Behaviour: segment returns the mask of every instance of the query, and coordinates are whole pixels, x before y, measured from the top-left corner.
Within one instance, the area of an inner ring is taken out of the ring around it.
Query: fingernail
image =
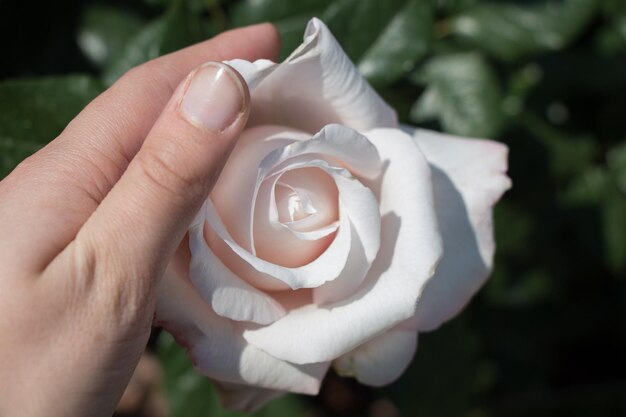
[[[235,122],[243,112],[246,101],[247,91],[242,79],[226,64],[215,62],[210,62],[196,69],[190,76],[190,80],[187,81],[188,85],[180,104],[181,113],[194,124],[203,128],[215,131],[223,131]]]

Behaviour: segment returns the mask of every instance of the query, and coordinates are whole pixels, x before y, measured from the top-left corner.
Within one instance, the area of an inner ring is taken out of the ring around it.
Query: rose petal
[[[272,400],[286,393],[282,391],[271,390],[237,384],[215,381],[214,384],[216,387],[223,407],[227,409],[248,412],[253,412],[258,410]]]
[[[284,228],[295,233],[299,233],[303,235],[325,229],[338,221],[338,202],[337,189],[331,177],[326,174],[321,170],[313,168],[304,168],[302,169],[291,169],[276,176],[272,186],[269,217],[275,228]],[[300,211],[296,210],[292,214],[290,210],[293,195],[298,196],[301,205]],[[292,218],[296,214],[300,212],[300,218]]]
[[[314,288],[329,280],[335,279],[342,272],[351,247],[349,222],[342,222],[335,238],[327,250],[311,263],[295,268],[284,267],[259,258],[243,248],[233,239],[219,218],[209,199],[205,204],[199,215],[204,217],[214,233],[208,235],[210,246],[233,272],[258,288],[273,290],[308,288]]]
[[[354,227],[352,227],[351,247],[345,267],[339,277],[316,288],[312,289],[313,302],[318,306],[326,306],[332,303],[346,299],[355,293],[364,280],[373,262],[373,259],[367,259],[362,242]],[[378,225],[381,225],[379,220]]]
[[[315,132],[330,123],[338,123],[362,131],[380,127],[397,127],[397,118],[394,110],[383,101],[363,78],[325,25],[319,20],[314,18],[309,22],[304,35],[304,42],[282,63],[272,67],[265,61],[251,63],[240,60],[226,61],[243,75],[250,85],[252,109],[249,121],[250,125],[272,124],[290,126],[310,132]]]
[[[303,266],[313,261],[330,246],[335,236],[334,232],[338,227],[338,205],[337,188],[332,178],[322,170],[307,166],[300,169],[290,169],[265,180],[262,184],[258,194],[255,206],[254,235],[254,247],[258,257],[272,263],[292,268]],[[287,180],[293,182],[301,179],[305,180],[297,184],[306,187],[308,192],[322,194],[316,199],[318,211],[309,217],[317,217],[317,224],[309,231],[305,233],[294,231],[289,226],[279,221],[275,200],[274,190],[278,182]],[[336,225],[328,229],[329,225]],[[311,238],[317,235],[317,239]]]
[[[268,153],[259,166],[258,182],[266,176],[285,168],[284,163],[293,164],[315,159],[322,159],[328,162],[330,166],[346,168],[353,176],[368,179],[374,179],[380,174],[382,167],[380,157],[376,148],[364,135],[353,129],[335,124],[326,125],[310,139],[294,142]],[[316,158],[310,156],[314,154]]]
[[[263,159],[271,152],[292,142],[310,139],[310,135],[296,130],[275,126],[262,126],[244,130],[236,144],[221,173],[212,191],[210,196],[221,219],[235,240],[248,251],[252,251],[251,234],[251,225],[253,201],[253,196],[257,182],[257,169]]]
[[[382,165],[377,151],[367,138],[352,129],[337,125],[327,125],[309,141],[296,142],[274,151],[264,159],[259,170],[259,178],[277,174],[298,167],[314,166],[322,162],[308,160],[312,154],[322,156],[327,161],[347,168],[349,172],[365,179],[374,179],[380,174]],[[340,191],[339,195],[353,226],[352,243],[346,266],[338,277],[327,281],[324,285],[318,286],[314,292],[315,303],[321,305],[340,300],[353,293],[362,282],[380,246],[379,231],[379,213],[375,198],[359,184],[346,184],[342,176],[335,176],[336,180],[344,183],[344,191]],[[269,232],[265,230],[260,236],[269,236]],[[273,246],[280,247],[280,243],[276,242]],[[355,194],[357,189],[363,196]]]
[[[214,254],[208,246],[204,237],[204,222],[197,218],[192,225],[189,231],[189,244],[192,256],[190,266],[189,275],[199,294],[213,309],[216,313],[223,317],[239,321],[247,321],[262,324],[268,324],[283,316],[285,311],[280,304],[265,293],[256,289],[231,272]]]
[[[380,245],[380,216],[376,199],[370,190],[355,179],[344,169],[331,168],[325,161],[314,160],[307,163],[302,163],[302,166],[321,168],[333,177],[339,190],[340,208],[341,214],[339,232],[330,247],[311,263],[295,268],[286,268],[256,257],[236,244],[220,222],[210,204],[208,199],[203,211],[209,223],[216,233],[232,250],[236,254],[257,270],[276,278],[285,283],[292,289],[317,287],[344,274],[345,266],[352,246],[362,246],[367,262],[362,265],[365,269],[359,277],[350,269],[348,276],[344,275],[343,279],[357,279],[361,282],[369,266],[375,257]],[[350,238],[353,227],[359,240],[356,245],[352,243]]]
[[[261,82],[273,72],[280,64],[275,63],[272,61],[264,59],[257,60],[253,62],[237,59],[229,61],[224,62],[235,68],[246,82],[250,91],[255,90],[260,82]]]
[[[416,351],[418,334],[414,331],[409,331],[393,329],[371,340],[352,351],[340,357],[333,362],[333,366],[339,375],[356,378],[361,383],[375,387],[386,385],[394,381],[402,375],[410,363]]]
[[[257,288],[276,290],[286,289],[284,284],[293,289],[302,288],[315,288],[338,277],[343,270],[351,247],[350,240],[351,234],[347,226],[340,226],[337,235],[326,251],[309,264],[294,268],[288,268],[260,259],[240,245],[232,236],[210,203],[203,212],[209,225],[215,236],[209,234],[210,246],[224,263],[237,275],[242,277]],[[351,129],[337,125],[328,125],[309,140],[296,141],[274,150],[266,156],[260,164],[252,201],[256,202],[263,181],[266,177],[291,168],[320,167],[328,171],[335,179],[348,187],[346,176],[350,176],[349,172],[342,168],[338,171],[330,166],[328,161],[340,161],[352,171],[370,179],[380,172],[381,162],[377,150],[366,137]],[[367,198],[369,203],[352,193],[349,198],[346,190],[345,203],[360,205],[350,211],[350,216],[362,216],[363,220],[353,224],[363,229],[378,225],[371,222],[370,212],[377,207],[375,199]],[[366,240],[363,244],[368,259],[373,259],[378,248],[378,234],[359,232]],[[372,193],[355,183],[351,188],[361,193]],[[324,161],[311,161],[315,157],[323,157]],[[339,196],[341,201],[343,192],[339,189]]]
[[[305,289],[294,290],[274,291],[268,292],[275,300],[279,302],[284,309],[288,311],[301,308],[305,306],[313,303],[313,299],[312,294],[313,289]]]
[[[425,284],[434,273],[435,267],[441,255],[441,243],[434,206],[429,166],[411,137],[397,129],[376,129],[365,134],[377,148],[383,161],[387,166],[380,184],[370,184],[371,189],[380,189],[379,201],[382,218],[380,250],[363,284],[355,294],[340,302],[323,307],[307,306],[292,312],[266,327],[245,330],[244,336],[246,340],[275,357],[294,363],[311,363],[332,360],[352,350],[368,340],[413,316],[416,303]]]
[[[422,331],[435,329],[460,311],[485,281],[492,268],[494,248],[492,217],[492,207],[512,184],[506,175],[508,150],[505,145],[491,141],[462,138],[419,129],[414,131],[414,138],[431,165],[438,219],[443,238],[445,255],[438,267],[436,275],[428,284],[419,302],[415,319],[417,328]]]
[[[280,360],[247,343],[242,336],[242,329],[237,323],[219,316],[200,298],[191,282],[184,278],[182,274],[183,267],[176,267],[171,263],[158,288],[155,324],[162,326],[173,334],[179,344],[186,347],[197,371],[211,378],[230,383],[252,385],[267,389],[308,394],[316,394],[323,378],[330,363],[319,363],[300,366]]]
[[[356,180],[350,180],[338,175],[336,179],[340,194],[341,206],[349,217],[352,228],[351,248],[343,271],[337,278],[318,287],[313,290],[313,297],[315,304],[322,306],[333,302],[342,300],[352,295],[363,282],[376,257],[381,244],[381,221],[379,205],[372,191]]]

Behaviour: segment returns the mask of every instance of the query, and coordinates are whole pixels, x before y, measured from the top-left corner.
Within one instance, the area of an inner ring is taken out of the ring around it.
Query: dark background
[[[265,20],[275,21],[284,35],[284,55],[300,42],[306,21],[313,15],[323,19],[377,90],[397,109],[403,122],[457,134],[493,138],[510,146],[510,174],[514,185],[495,210],[497,252],[494,275],[461,316],[432,333],[422,334],[415,362],[398,382],[382,389],[373,389],[330,375],[318,398],[287,396],[258,413],[263,416],[479,417],[532,416],[626,416],[626,0],[501,1],[465,0],[248,0],[238,1],[192,0],[73,1],[55,2],[0,0],[0,179],[22,159],[53,138],[83,106],[130,67],[232,27]],[[165,333],[153,336],[150,347],[162,364],[147,355],[134,401],[120,409],[119,416],[236,416],[220,409],[210,383],[194,374],[180,350]]]

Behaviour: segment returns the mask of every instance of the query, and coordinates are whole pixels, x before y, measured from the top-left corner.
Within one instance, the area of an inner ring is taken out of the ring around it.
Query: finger
[[[85,145],[85,137],[98,138],[93,146],[101,151],[107,151],[110,145],[120,145],[118,150],[127,162],[134,156],[154,122],[178,85],[192,69],[208,61],[220,61],[238,58],[249,60],[264,58],[275,59],[278,53],[279,37],[275,28],[268,23],[223,33],[208,41],[156,59],[133,69],[126,74],[109,90],[99,97],[74,120],[59,139],[59,145]]]
[[[125,274],[109,274],[107,286],[117,275],[124,280],[119,283],[126,293],[146,297],[187,230],[193,217],[205,200],[247,119],[249,95],[245,81],[229,66],[219,63],[208,63],[193,71],[178,89],[153,127],[140,150],[122,177],[81,230],[73,244],[79,247],[79,252],[94,264],[110,265],[112,261],[123,268]],[[107,259],[98,259],[104,253]]]
[[[129,72],[111,88],[90,103],[56,140],[20,166],[11,176],[0,183],[0,235],[13,238],[0,240],[0,255],[11,259],[15,271],[41,271],[76,235],[79,229],[118,180],[140,147],[153,124],[170,98],[175,87],[191,69],[206,61],[239,58],[250,60],[276,57],[279,49],[279,38],[275,28],[267,23],[227,32],[207,41],[146,63]]]

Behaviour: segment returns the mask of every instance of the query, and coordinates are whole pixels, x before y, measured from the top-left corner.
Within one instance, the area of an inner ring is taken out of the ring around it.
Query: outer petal
[[[327,282],[316,288],[312,289],[313,302],[318,306],[327,306],[332,303],[346,299],[355,293],[366,278],[368,272],[374,260],[367,258],[363,244],[356,230],[353,225],[351,228],[351,246],[347,261],[340,276],[333,280]],[[377,225],[380,231],[380,220]]]
[[[158,288],[155,324],[161,325],[173,334],[179,344],[186,346],[196,369],[203,374],[213,379],[230,383],[256,386],[272,390],[297,392],[307,394],[316,394],[330,363],[319,363],[299,366],[278,359],[247,343],[242,336],[242,329],[238,323],[218,316],[200,297],[191,282],[184,278],[184,265],[170,265]]]
[[[248,321],[260,324],[268,324],[283,316],[285,311],[280,304],[267,294],[253,287],[234,274],[216,257],[208,246],[204,237],[204,220],[203,216],[198,216],[192,225],[189,232],[190,249],[192,254],[189,275],[198,292],[206,302],[210,304],[215,312],[223,317],[241,321]]]
[[[285,392],[265,389],[236,384],[221,382],[214,382],[219,394],[221,402],[223,407],[232,410],[251,412],[257,411],[270,401],[280,396],[285,394]]]
[[[495,246],[493,238],[492,207],[512,184],[505,173],[507,168],[507,147],[497,142],[461,138],[419,129],[414,131],[414,138],[431,165],[438,218],[444,243],[444,257],[437,269],[436,275],[428,284],[419,302],[414,322],[415,327],[421,331],[433,330],[459,312],[484,282],[491,271]]]
[[[410,363],[415,353],[417,346],[417,331],[400,330],[396,328],[385,333],[335,360],[333,366],[339,375],[353,377],[363,384],[374,386],[381,386],[391,383],[402,375]]]
[[[369,184],[371,189],[380,189],[379,197],[382,220],[380,250],[363,284],[357,292],[343,301],[322,307],[308,306],[293,311],[267,327],[246,330],[243,335],[249,342],[276,357],[294,363],[311,363],[332,360],[340,356],[413,316],[416,303],[425,284],[433,274],[441,253],[441,244],[434,207],[429,166],[410,136],[396,129],[378,129],[365,134],[377,148],[383,161],[387,165],[380,184]]]
[[[362,131],[368,130],[378,127],[397,127],[397,118],[393,109],[386,104],[366,82],[341,48],[327,27],[319,20],[314,18],[309,22],[304,35],[304,43],[298,48],[282,63],[272,67],[267,61],[258,61],[252,64],[246,61],[236,60],[226,62],[242,74],[251,87],[252,109],[249,123],[253,125],[268,124],[275,124],[294,127],[314,133],[329,123],[338,123]]]
[[[300,157],[306,157],[304,161],[313,159],[310,155],[317,155],[333,165],[347,168],[355,176],[370,179],[376,178],[380,174],[382,166],[379,154],[374,146],[360,133],[356,130],[335,124],[330,124],[325,126],[309,140],[294,142],[273,151],[264,158],[259,168],[259,176],[264,176],[270,173],[275,172],[284,167],[283,163],[290,163]]]

